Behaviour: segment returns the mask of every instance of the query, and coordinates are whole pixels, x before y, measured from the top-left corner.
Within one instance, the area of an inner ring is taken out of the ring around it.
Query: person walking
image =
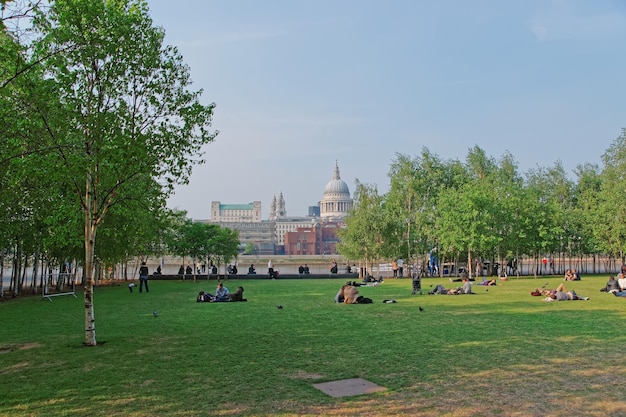
[[[143,292],[143,287],[145,283],[145,286],[146,292],[149,292],[148,281],[149,270],[148,269],[145,262],[142,262],[139,271],[139,276],[140,284],[139,293]]]

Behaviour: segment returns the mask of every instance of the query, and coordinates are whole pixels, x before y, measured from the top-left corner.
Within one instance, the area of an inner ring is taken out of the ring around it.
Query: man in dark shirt
[[[146,292],[149,292],[148,281],[148,276],[149,272],[145,262],[142,262],[141,266],[139,270],[140,287],[139,292],[143,292],[143,287],[145,283]]]

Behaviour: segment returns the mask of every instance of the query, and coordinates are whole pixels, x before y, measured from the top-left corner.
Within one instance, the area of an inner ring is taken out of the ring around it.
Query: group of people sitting
[[[310,270],[308,265],[306,264],[302,265],[301,264],[298,268],[298,273],[301,274],[310,274]]]
[[[380,274],[378,279],[374,278],[373,276],[368,274],[368,275],[363,278],[363,285],[371,285],[375,286],[379,285],[384,282],[382,274],[381,276]]]
[[[567,269],[564,277],[564,281],[579,281],[581,278],[579,272],[575,269]]]
[[[244,302],[248,300],[243,297],[244,288],[242,286],[238,286],[237,290],[232,293],[222,284],[224,283],[219,282],[215,291],[215,294],[211,294],[204,291],[199,291],[197,298],[197,302]]]
[[[618,274],[617,279],[613,276],[610,276],[604,288],[599,291],[613,293],[613,295],[618,296],[626,297],[626,265],[622,267],[622,271]]]
[[[374,303],[372,299],[360,295],[357,287],[363,285],[353,281],[349,281],[340,288],[335,297],[335,303],[354,304],[369,304]]]

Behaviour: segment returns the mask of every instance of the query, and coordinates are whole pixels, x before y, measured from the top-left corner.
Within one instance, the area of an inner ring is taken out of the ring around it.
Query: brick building
[[[285,233],[284,240],[284,247],[285,255],[323,255],[336,253],[336,244],[339,242],[336,231],[340,227],[338,223],[326,222],[324,223],[316,223],[310,227],[301,227],[294,231]]]

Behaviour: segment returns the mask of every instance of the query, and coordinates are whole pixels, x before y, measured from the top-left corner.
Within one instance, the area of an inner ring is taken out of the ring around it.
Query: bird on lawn
[[[423,312],[424,311],[423,307],[419,306],[418,308],[420,309],[418,310]]]
[[[284,306],[280,305],[275,306],[278,308],[276,309],[283,309],[283,307]]]
[[[153,312],[153,316],[156,317],[158,317],[158,313],[157,310],[154,310]]]

